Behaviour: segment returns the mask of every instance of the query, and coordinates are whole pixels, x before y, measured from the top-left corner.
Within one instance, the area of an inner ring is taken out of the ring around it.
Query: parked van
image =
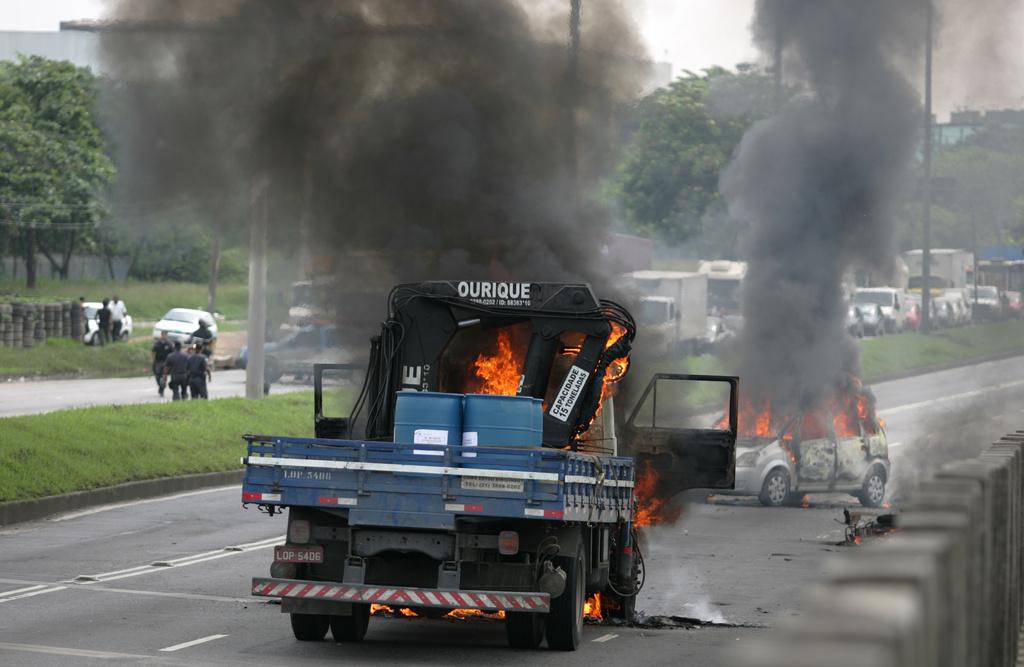
[[[859,288],[855,290],[852,301],[854,305],[877,305],[881,308],[884,318],[884,327],[886,333],[894,333],[903,331],[906,327],[906,318],[903,304],[905,300],[905,290],[892,287],[872,287],[868,288]]]

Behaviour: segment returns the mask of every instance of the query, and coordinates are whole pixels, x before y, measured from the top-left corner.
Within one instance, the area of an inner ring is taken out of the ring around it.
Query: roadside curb
[[[197,489],[241,483],[245,470],[194,474],[131,482],[109,487],[20,501],[0,503],[0,527],[43,518],[56,514],[103,505],[154,497]]]
[[[863,379],[864,384],[868,385],[904,379],[937,372],[970,366],[1024,356],[1024,350],[1014,350],[960,360],[918,368],[896,373],[888,373]]]

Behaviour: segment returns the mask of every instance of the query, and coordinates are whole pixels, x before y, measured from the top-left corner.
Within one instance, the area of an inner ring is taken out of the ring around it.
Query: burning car
[[[806,493],[847,493],[859,499],[862,505],[878,508],[884,500],[886,485],[890,472],[888,445],[883,423],[875,416],[873,395],[859,387],[856,391],[835,398],[827,406],[778,420],[778,428],[770,410],[756,410],[747,405],[740,412],[740,435],[736,448],[736,481],[734,494],[756,495],[765,506],[779,506],[796,501]]]

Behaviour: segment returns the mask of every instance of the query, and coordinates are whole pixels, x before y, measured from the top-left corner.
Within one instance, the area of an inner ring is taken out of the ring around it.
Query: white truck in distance
[[[968,286],[968,277],[973,269],[973,256],[970,251],[959,249],[931,249],[930,254],[930,288],[935,289],[964,288]],[[909,274],[909,289],[920,291],[923,287],[923,251],[919,249],[903,252],[902,256],[907,265]]]
[[[707,276],[694,272],[645,270],[628,273],[624,277],[640,294],[639,318],[642,333],[651,332],[658,338],[647,343],[661,348],[665,353],[699,353],[707,343],[708,324],[707,309]]]

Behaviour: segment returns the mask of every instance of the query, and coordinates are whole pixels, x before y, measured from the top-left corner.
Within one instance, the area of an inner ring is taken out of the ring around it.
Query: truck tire
[[[326,615],[316,614],[306,614],[290,613],[291,625],[295,639],[302,641],[321,641],[325,636],[330,623],[330,617]]]
[[[506,612],[505,627],[508,644],[511,648],[520,649],[537,649],[544,637],[546,619],[545,614],[521,612]]]
[[[370,604],[352,603],[352,614],[347,616],[329,616],[329,625],[335,642],[359,642],[363,640],[367,631],[370,615]]]
[[[585,574],[586,564],[584,546],[581,539],[574,557],[559,557],[556,562],[566,573],[566,588],[562,595],[552,600],[550,611],[546,619],[547,643],[550,649],[569,651],[576,650],[580,642],[583,623],[583,608],[585,600]]]

